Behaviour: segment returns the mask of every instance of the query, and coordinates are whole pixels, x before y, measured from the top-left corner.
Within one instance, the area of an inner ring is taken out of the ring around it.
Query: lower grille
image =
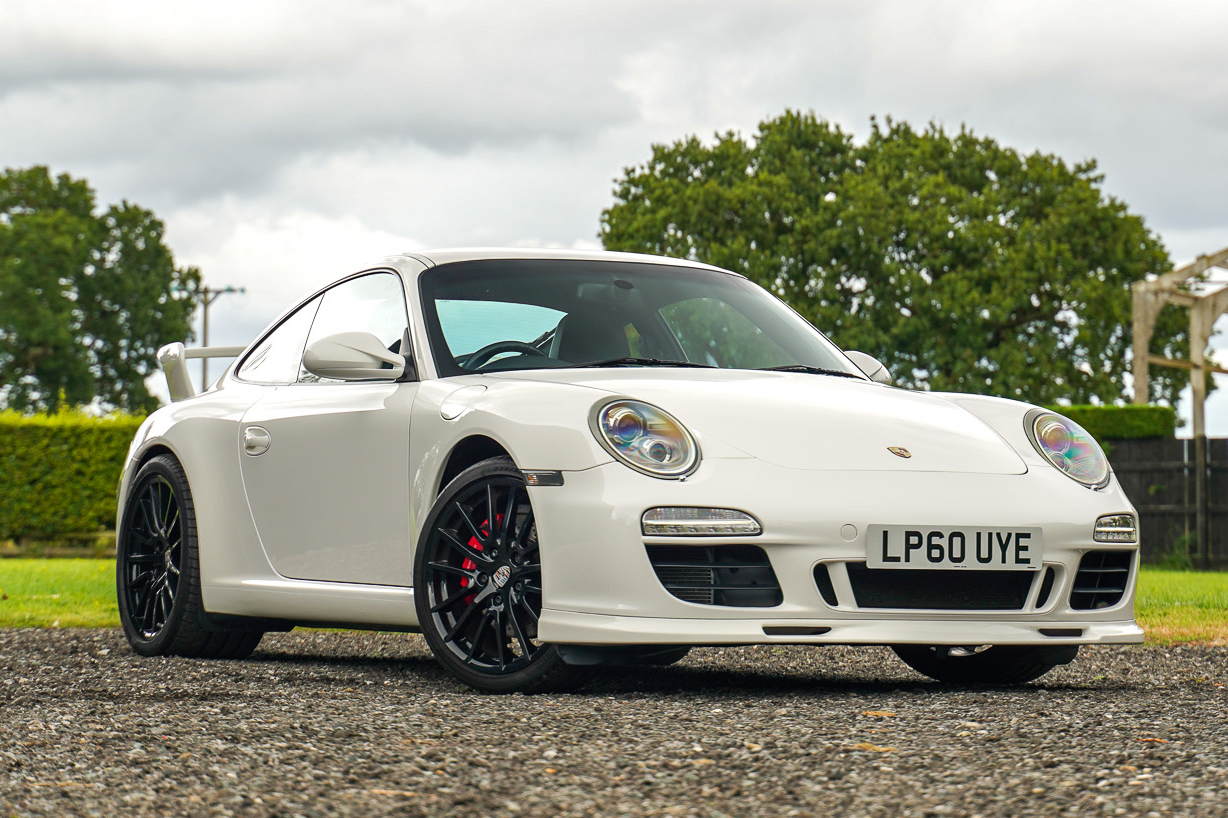
[[[659,580],[673,596],[692,603],[738,607],[772,607],[782,603],[783,597],[776,577],[764,550],[757,546],[732,545],[728,546],[667,546],[649,545],[646,552]]]
[[[1070,607],[1077,610],[1090,610],[1111,607],[1121,602],[1127,588],[1134,551],[1091,551],[1084,555],[1076,574],[1070,598]]]
[[[846,563],[846,569],[857,606],[863,608],[925,609],[930,610],[1022,610],[1036,573],[1030,571],[870,569],[863,563]]]

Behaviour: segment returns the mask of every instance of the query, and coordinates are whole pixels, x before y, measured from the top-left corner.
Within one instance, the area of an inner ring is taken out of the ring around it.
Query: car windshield
[[[661,264],[617,261],[516,259],[460,262],[435,267],[421,276],[422,301],[436,366],[442,377],[478,372],[589,366],[705,366],[736,369],[783,369],[862,378],[861,373],[823,335],[774,296],[740,276],[710,270]]]

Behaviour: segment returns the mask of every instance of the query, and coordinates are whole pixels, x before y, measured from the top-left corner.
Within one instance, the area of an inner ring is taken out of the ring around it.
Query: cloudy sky
[[[1046,2],[843,2],[685,2],[618,0],[603,2],[335,2],[174,2],[6,0],[0,5],[0,167],[44,164],[89,180],[104,203],[127,199],[156,211],[179,262],[200,266],[208,284],[246,286],[245,296],[227,296],[211,310],[211,343],[243,344],[297,296],[381,254],[461,244],[596,247],[599,217],[621,168],[644,161],[652,143],[731,130],[752,133],[758,122],[788,109],[811,109],[863,138],[872,115],[971,128],[1019,149],[1099,161],[1107,190],[1146,218],[1179,264],[1228,244],[1228,2]],[[1212,433],[1228,434],[1227,387],[1208,408]]]

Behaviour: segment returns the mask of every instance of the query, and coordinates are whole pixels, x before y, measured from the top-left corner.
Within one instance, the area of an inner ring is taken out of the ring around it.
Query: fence
[[[1206,487],[1205,515],[1206,527],[1205,543],[1199,543],[1198,526],[1197,448],[1194,439],[1154,439],[1107,441],[1105,447],[1118,479],[1139,513],[1142,559],[1146,562],[1182,561],[1186,555],[1194,567],[1228,569],[1228,439],[1204,438],[1205,449]]]

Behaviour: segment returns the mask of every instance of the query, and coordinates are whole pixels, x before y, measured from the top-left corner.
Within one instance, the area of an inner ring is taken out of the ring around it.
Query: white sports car
[[[471,687],[490,691],[536,691],[576,686],[601,664],[668,664],[699,644],[886,644],[921,674],[955,683],[1021,683],[1075,658],[1079,645],[1143,641],[1133,617],[1138,518],[1095,441],[1072,421],[1038,407],[992,397],[907,391],[890,387],[883,367],[867,354],[844,353],[786,305],[739,274],[687,261],[617,253],[482,250],[414,253],[387,258],[314,293],[276,320],[249,348],[191,349],[173,343],[158,352],[175,402],[150,415],[132,442],[118,497],[118,603],[128,642],[139,654],[242,658],[267,632],[305,625],[422,632],[441,664]],[[238,356],[218,381],[197,395],[186,371],[188,358]]]

